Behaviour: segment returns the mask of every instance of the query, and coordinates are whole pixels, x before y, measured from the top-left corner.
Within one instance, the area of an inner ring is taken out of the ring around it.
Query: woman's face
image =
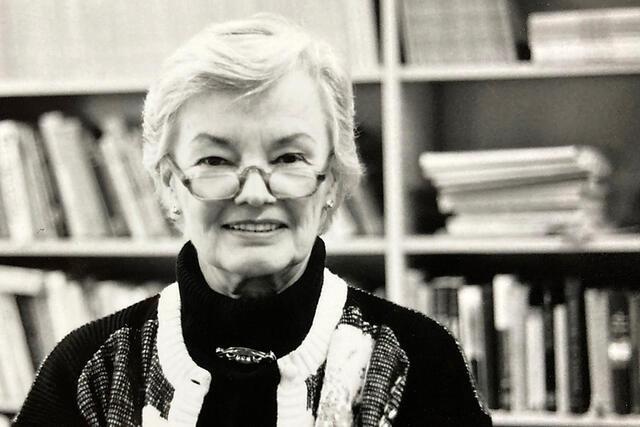
[[[294,70],[265,93],[246,99],[238,100],[238,92],[217,91],[199,95],[189,100],[179,112],[173,155],[178,165],[189,176],[197,173],[204,168],[220,165],[228,168],[240,170],[250,166],[256,166],[268,172],[279,165],[301,162],[319,172],[325,171],[331,150],[326,119],[317,85],[308,74],[301,70]],[[195,199],[179,181],[172,178],[171,187],[182,214],[184,234],[196,247],[201,264],[246,278],[277,274],[282,271],[293,270],[306,261],[325,216],[323,208],[328,200],[334,198],[334,184],[331,178],[322,182],[315,193],[304,198],[280,200],[275,198],[268,190],[259,173],[251,172],[237,195],[233,199],[206,202]]]

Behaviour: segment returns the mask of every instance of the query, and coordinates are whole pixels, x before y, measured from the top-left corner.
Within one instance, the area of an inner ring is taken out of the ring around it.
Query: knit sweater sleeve
[[[490,427],[492,423],[491,418],[476,390],[471,374],[460,347],[454,337],[444,328],[431,319],[412,312],[412,344],[407,344],[408,352],[412,354],[408,381],[407,414],[412,414],[412,419],[407,421],[407,425],[434,425],[452,427]],[[416,348],[416,344],[421,348]]]
[[[395,424],[412,426],[433,425],[445,427],[490,427],[492,423],[491,418],[476,391],[474,383],[460,347],[452,335],[443,327],[433,320],[419,313],[352,289],[350,295],[350,302],[362,307],[370,316],[368,321],[387,325],[394,331],[402,348],[410,361],[406,384]]]
[[[84,366],[95,352],[113,332],[125,325],[132,323],[138,323],[152,312],[157,300],[157,296],[143,301],[111,315],[85,325],[73,331],[60,341],[41,366],[20,411],[14,420],[14,425],[19,426],[44,425],[84,426],[88,425],[80,413],[77,397],[77,388],[78,378]]]

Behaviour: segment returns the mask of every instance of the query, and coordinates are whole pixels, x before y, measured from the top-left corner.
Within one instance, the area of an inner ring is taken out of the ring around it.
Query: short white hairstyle
[[[168,200],[164,200],[162,177],[158,165],[159,160],[172,149],[175,120],[182,106],[190,99],[198,95],[212,91],[229,90],[237,91],[240,97],[259,96],[291,71],[301,66],[317,82],[327,121],[333,155],[330,170],[336,185],[336,208],[350,194],[357,185],[363,170],[355,145],[354,106],[352,83],[344,65],[327,43],[311,35],[298,26],[279,16],[270,14],[258,14],[247,19],[212,24],[190,39],[170,56],[164,63],[158,79],[152,84],[145,99],[143,117],[144,164],[154,180],[164,207],[168,209]],[[333,214],[336,209],[331,209],[329,215]]]

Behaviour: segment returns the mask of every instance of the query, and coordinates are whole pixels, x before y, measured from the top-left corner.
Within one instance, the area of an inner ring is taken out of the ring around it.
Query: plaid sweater
[[[216,324],[202,324],[212,312],[202,308],[219,304],[201,291],[209,292],[197,267],[195,249],[188,243],[178,258],[178,282],[167,287],[158,295],[74,331],[61,342],[41,366],[34,384],[15,421],[16,425],[65,425],[154,426],[221,425],[336,426],[363,425],[491,426],[491,419],[479,401],[458,344],[440,325],[425,317],[350,287],[340,278],[324,268],[324,245],[318,240],[304,275],[280,297],[295,314],[294,301],[299,301],[299,318],[285,319],[273,335],[266,330],[255,334],[254,348],[261,348],[260,337],[271,343],[278,359],[270,365],[249,368],[225,364],[214,357],[205,342],[210,339],[214,344],[241,345],[224,332],[212,333]],[[248,324],[258,331],[271,321],[260,312],[263,322]],[[239,313],[257,313],[243,306]],[[306,310],[307,303],[316,310]],[[221,307],[232,303],[224,300]]]

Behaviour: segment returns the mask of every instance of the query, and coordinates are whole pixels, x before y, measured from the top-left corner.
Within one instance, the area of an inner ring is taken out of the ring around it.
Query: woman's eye
[[[291,164],[299,162],[303,162],[309,164],[305,156],[301,153],[287,153],[280,156],[275,159],[274,163],[279,164]]]
[[[228,160],[221,157],[213,156],[209,156],[198,160],[196,164],[196,166],[229,166],[233,164]]]

